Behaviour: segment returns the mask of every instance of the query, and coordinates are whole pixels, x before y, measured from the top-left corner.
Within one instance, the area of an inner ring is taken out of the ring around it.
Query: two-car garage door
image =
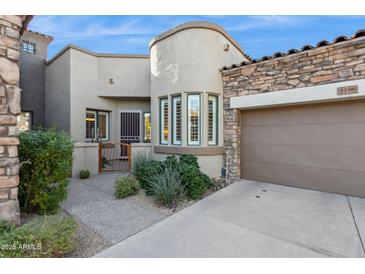
[[[242,111],[241,115],[241,174],[243,178],[261,181],[321,190],[360,196],[365,196],[365,101],[348,101],[336,103],[327,103]]]

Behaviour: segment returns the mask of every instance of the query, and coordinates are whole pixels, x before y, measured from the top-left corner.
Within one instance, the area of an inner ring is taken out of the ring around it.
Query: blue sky
[[[147,54],[149,41],[155,36],[175,26],[185,22],[199,20],[212,22],[221,25],[244,49],[252,58],[259,58],[265,55],[270,55],[278,51],[286,51],[291,48],[300,48],[306,44],[315,44],[319,41],[325,39],[331,41],[339,35],[352,35],[355,31],[365,28],[365,16],[35,16],[29,25],[29,29],[54,36],[54,40],[49,46],[49,57],[51,57],[66,45],[72,43],[84,48],[101,53],[124,53]]]

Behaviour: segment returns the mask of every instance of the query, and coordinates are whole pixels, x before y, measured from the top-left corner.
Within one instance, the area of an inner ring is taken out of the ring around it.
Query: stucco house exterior
[[[80,165],[85,165],[95,173],[95,168],[90,168],[90,158],[95,158],[95,145],[91,144],[99,135],[103,142],[151,143],[145,146],[133,144],[155,158],[162,158],[174,154],[192,153],[198,157],[203,170],[211,176],[220,176],[223,165],[223,85],[219,68],[244,60],[249,61],[243,50],[221,27],[205,22],[192,22],[179,26],[156,37],[150,42],[150,55],[98,54],[73,45],[67,46],[46,63],[46,94],[45,98],[46,114],[45,125],[48,127],[54,125],[71,134],[81,151],[85,152],[87,156],[81,155],[77,158],[88,159],[87,161],[81,160]],[[150,125],[145,123],[150,118]],[[75,175],[79,169],[75,167]]]
[[[45,94],[45,78],[46,64],[48,48],[48,44],[53,41],[53,37],[28,30],[25,30],[20,38],[20,54],[19,58],[20,74],[20,88],[22,89],[21,104],[22,113],[18,116],[18,120],[23,120],[22,126],[26,127],[20,130],[24,130],[32,125],[34,127],[45,127]]]
[[[202,170],[213,178],[226,173],[230,179],[243,178],[361,196],[365,196],[365,104],[365,30],[358,31],[351,37],[339,36],[333,42],[323,41],[314,46],[308,45],[299,50],[293,49],[256,60],[251,59],[234,39],[222,27],[206,22],[190,22],[176,27],[155,37],[150,43],[150,55],[99,54],[73,45],[67,46],[46,63],[45,84],[45,127],[54,125],[70,134],[77,143],[75,147],[74,176],[80,169],[87,168],[96,174],[98,170],[98,146],[94,140],[101,139],[103,143],[132,143],[131,157],[142,152],[157,160],[166,156],[189,153],[197,156]]]

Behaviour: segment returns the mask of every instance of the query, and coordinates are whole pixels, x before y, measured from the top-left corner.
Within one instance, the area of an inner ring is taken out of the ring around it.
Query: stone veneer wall
[[[18,173],[19,169],[18,150],[17,146],[19,143],[17,136],[16,126],[17,120],[17,115],[20,111],[20,89],[18,88],[19,80],[19,68],[18,64],[19,54],[19,37],[25,16],[0,16],[0,218],[18,224],[20,220],[19,217],[18,187],[19,179]]]
[[[291,89],[325,84],[350,80],[361,79],[365,79],[365,37],[359,37],[351,40],[316,48],[286,56],[247,65],[240,67],[222,71],[222,76],[224,88],[223,96],[224,98],[224,145],[226,149],[225,160],[225,164],[228,155],[228,167],[229,169],[228,176],[233,179],[240,178],[240,111],[236,109],[230,109],[230,98],[237,96],[247,96],[260,93]]]

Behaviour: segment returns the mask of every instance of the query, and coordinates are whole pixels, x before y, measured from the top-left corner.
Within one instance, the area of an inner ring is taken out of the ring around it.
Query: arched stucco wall
[[[218,111],[218,147],[223,147],[223,88],[221,76],[219,69],[224,66],[248,60],[239,46],[221,27],[205,22],[194,22],[184,24],[162,34],[151,41],[150,45],[151,79],[151,112],[153,133],[152,140],[156,157],[163,157],[171,153],[167,151],[161,152],[159,138],[159,98],[168,96],[169,102],[169,133],[171,133],[171,95],[182,94],[182,144],[178,146],[173,146],[169,135],[168,149],[173,154],[184,153],[184,147],[192,148],[187,143],[187,93],[196,92],[201,94],[201,143],[196,154],[200,161],[204,158],[205,171],[211,176],[219,176],[221,172],[219,166],[223,166],[223,159],[222,152],[212,153],[213,148],[208,146],[207,135],[207,108],[208,94],[214,94],[219,96]],[[206,151],[201,150],[210,150],[209,157],[205,156]]]

